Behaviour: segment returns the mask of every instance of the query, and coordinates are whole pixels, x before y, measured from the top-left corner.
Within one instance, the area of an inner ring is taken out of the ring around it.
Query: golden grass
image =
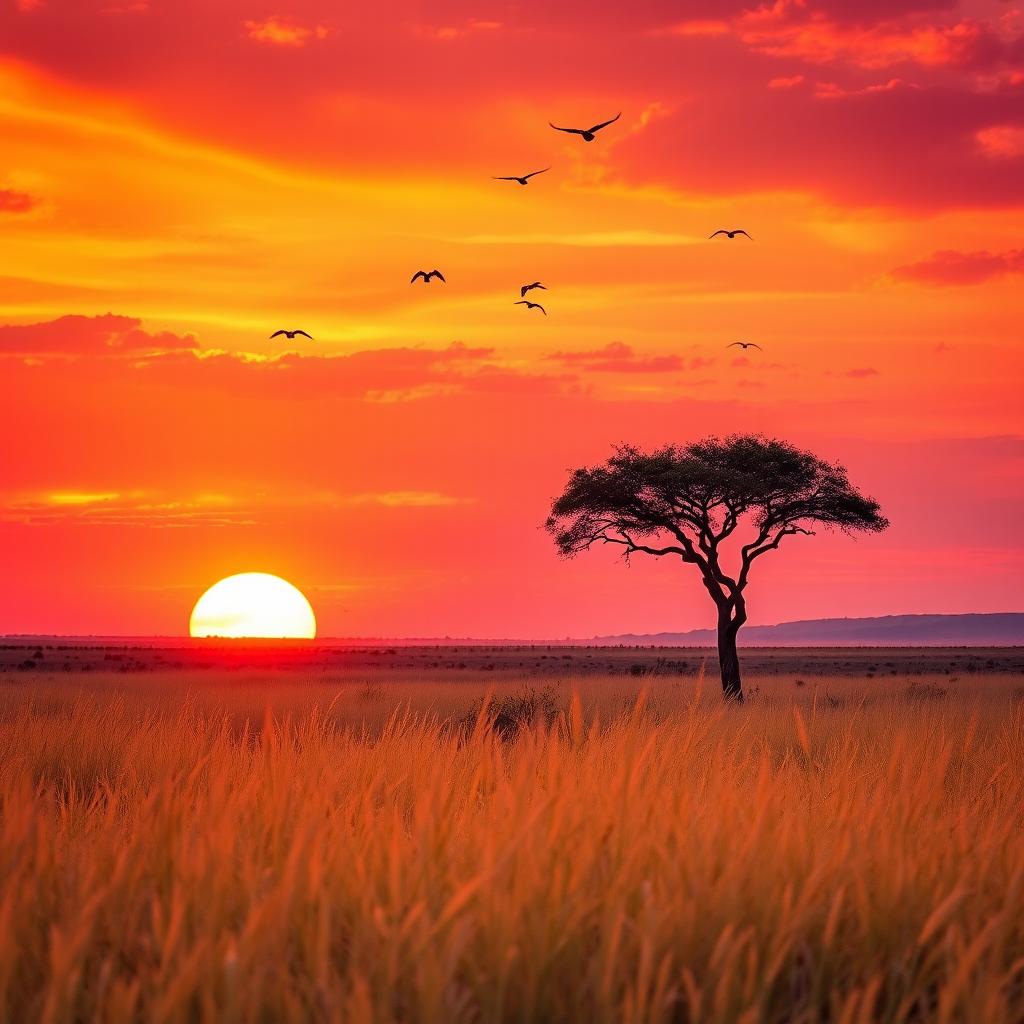
[[[0,1018],[10,1021],[725,1021],[1022,1021],[1024,1015],[1024,711],[1006,677],[908,694],[906,680],[796,688],[782,680],[744,708],[728,708],[684,683],[653,683],[646,699],[621,679],[558,684],[558,719],[504,742],[479,725],[469,736],[444,724],[481,696],[483,685],[378,681],[341,688],[321,679],[283,687],[256,678],[242,686],[101,680],[8,686],[0,701]]]

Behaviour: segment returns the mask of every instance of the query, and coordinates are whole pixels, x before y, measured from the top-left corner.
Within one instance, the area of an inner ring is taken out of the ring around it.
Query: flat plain
[[[0,643],[0,1019],[61,1021],[324,1020],[353,1021],[1021,1021],[1024,1009],[1024,653],[1021,649],[749,649],[743,652],[748,699],[742,707],[723,707],[711,650],[634,648],[71,642],[43,639]]]

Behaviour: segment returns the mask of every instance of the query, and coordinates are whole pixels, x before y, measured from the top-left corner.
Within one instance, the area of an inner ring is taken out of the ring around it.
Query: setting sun
[[[210,587],[197,601],[191,615],[189,629],[191,637],[264,638],[314,638],[316,634],[316,620],[308,600],[295,586],[275,575],[258,572],[248,572],[227,577]]]

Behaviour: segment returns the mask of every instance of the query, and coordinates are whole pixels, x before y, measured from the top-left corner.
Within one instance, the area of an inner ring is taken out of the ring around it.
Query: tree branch
[[[814,536],[814,531],[800,526],[793,522],[789,522],[784,524],[769,542],[771,528],[763,527],[757,539],[742,548],[741,569],[738,580],[740,590],[746,585],[751,564],[756,558],[770,550],[777,549],[785,536],[799,534]]]

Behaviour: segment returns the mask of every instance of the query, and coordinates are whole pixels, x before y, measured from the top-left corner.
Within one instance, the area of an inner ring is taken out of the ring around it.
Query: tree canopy
[[[735,435],[723,438],[712,437],[681,446],[669,445],[647,454],[632,446],[619,446],[603,466],[575,470],[546,523],[562,555],[571,557],[599,542],[623,546],[626,555],[636,552],[658,555],[673,554],[713,571],[717,564],[717,546],[734,532],[744,516],[749,515],[757,536],[742,547],[740,572],[733,585],[742,586],[751,563],[763,553],[777,547],[787,534],[813,534],[815,525],[846,531],[880,531],[888,525],[876,501],[861,494],[849,481],[846,471],[786,442],[754,435]]]

